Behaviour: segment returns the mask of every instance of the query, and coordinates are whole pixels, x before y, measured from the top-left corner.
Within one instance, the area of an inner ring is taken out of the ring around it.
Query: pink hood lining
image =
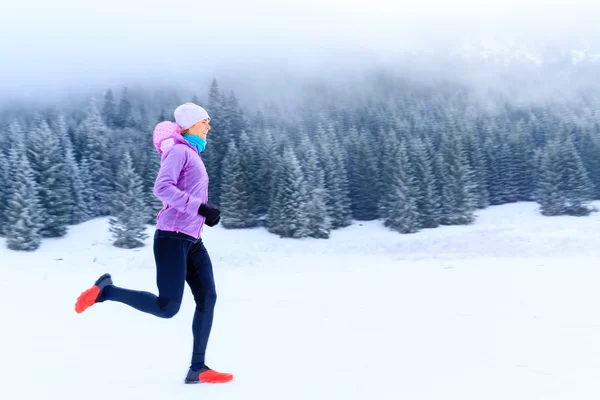
[[[183,137],[181,133],[182,129],[177,123],[169,121],[164,121],[157,124],[154,130],[153,135],[153,143],[156,149],[159,154],[163,154],[166,150],[172,146],[177,143],[182,143],[187,144],[187,141]]]

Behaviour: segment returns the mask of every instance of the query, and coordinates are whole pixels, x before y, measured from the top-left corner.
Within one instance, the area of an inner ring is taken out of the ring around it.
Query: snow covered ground
[[[98,304],[79,316],[73,309],[75,298],[102,273],[110,271],[118,285],[156,292],[151,238],[145,248],[125,251],[112,246],[106,218],[71,227],[67,238],[45,241],[36,253],[12,252],[0,241],[0,294],[2,301],[0,340],[0,399],[116,400],[121,399],[437,399],[599,399],[600,391],[600,213],[585,217],[539,217],[536,204],[522,203],[484,209],[473,226],[439,228],[405,236],[386,230],[379,221],[360,223],[333,233],[331,240],[292,240],[279,238],[260,229],[228,231],[218,227],[206,230],[204,239],[214,262],[218,297],[213,330],[206,359],[211,368],[234,373],[235,381],[224,385],[183,385],[191,348],[191,325],[194,303],[187,287],[181,312],[172,320],[162,320],[115,303]]]

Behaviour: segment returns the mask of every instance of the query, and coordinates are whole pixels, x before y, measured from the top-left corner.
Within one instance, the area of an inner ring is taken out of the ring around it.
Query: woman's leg
[[[170,318],[176,315],[180,307],[184,290],[186,271],[186,260],[193,245],[190,241],[174,238],[156,238],[154,242],[154,252],[157,274],[158,297],[150,292],[127,289],[112,285],[105,288],[103,294],[105,300],[120,302],[128,305],[138,310],[163,318]]]
[[[195,299],[196,307],[192,325],[193,339],[192,369],[201,369],[205,362],[205,354],[210,333],[212,328],[213,314],[217,298],[212,265],[207,249],[200,240],[193,248],[188,258],[187,269],[187,282]]]

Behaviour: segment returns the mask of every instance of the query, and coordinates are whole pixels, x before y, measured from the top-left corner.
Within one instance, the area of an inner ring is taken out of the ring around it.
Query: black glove
[[[206,220],[206,224],[210,227],[212,227],[218,224],[220,220],[220,216],[218,216],[216,220],[212,221],[214,220],[208,221],[210,220]]]
[[[216,225],[220,219],[220,210],[213,205],[209,204],[201,204],[198,210],[199,214],[205,217],[207,225],[212,226]]]

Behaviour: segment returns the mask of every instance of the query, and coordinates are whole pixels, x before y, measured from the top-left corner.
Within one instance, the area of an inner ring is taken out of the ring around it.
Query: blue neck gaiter
[[[206,141],[200,137],[188,134],[185,134],[181,136],[183,136],[189,144],[197,148],[198,152],[201,153],[205,150],[206,145]]]

